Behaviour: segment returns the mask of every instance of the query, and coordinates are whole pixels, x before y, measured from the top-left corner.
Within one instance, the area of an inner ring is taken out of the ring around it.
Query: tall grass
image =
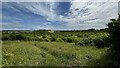
[[[3,41],[3,58],[2,56],[3,61],[2,64],[6,66],[6,65],[10,66],[9,65],[25,66],[29,65],[30,67],[30,65],[35,66],[44,66],[42,65],[49,66],[69,66],[69,65],[73,66],[75,65],[80,66],[84,66],[89,65],[87,66],[95,65],[94,61],[89,63],[89,61],[95,60],[99,59],[106,54],[106,52],[107,48],[103,48],[99,49],[94,46],[78,46],[74,45],[74,43],[57,42],[47,42],[31,41]]]

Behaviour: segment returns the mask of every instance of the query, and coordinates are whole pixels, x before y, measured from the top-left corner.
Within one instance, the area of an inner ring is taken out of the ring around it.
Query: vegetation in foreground
[[[108,47],[108,43],[107,41],[108,37],[108,33],[105,31],[89,30],[87,31],[56,31],[53,33],[47,32],[49,31],[30,31],[26,32],[22,31],[3,31],[3,37],[2,35],[3,45],[3,64],[4,66],[9,65],[17,66],[20,65],[25,66],[25,65],[29,66],[30,65],[35,66],[33,65],[39,66],[43,65],[44,66],[69,66],[67,65],[74,66],[86,66],[86,65],[90,66],[103,65],[103,63],[100,63],[99,59],[103,57],[106,53],[107,48],[104,47]]]
[[[30,65],[35,66],[70,66],[68,65],[73,66],[86,66],[86,65],[90,66],[103,65],[99,63],[101,62],[96,60],[98,60],[104,56],[106,54],[107,48],[103,48],[99,49],[94,46],[78,46],[74,45],[74,43],[51,42],[47,42],[31,41],[3,41],[3,67],[4,65],[11,66],[11,65],[16,66],[20,65],[23,66],[32,66]],[[103,61],[102,59],[101,61]]]

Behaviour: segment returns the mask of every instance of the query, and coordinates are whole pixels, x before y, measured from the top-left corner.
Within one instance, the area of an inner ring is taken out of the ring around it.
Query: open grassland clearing
[[[100,63],[95,60],[98,60],[106,54],[106,52],[107,48],[99,48],[99,49],[94,46],[78,46],[73,43],[57,42],[47,42],[31,41],[3,41],[2,49],[3,53],[2,52],[3,56],[2,58],[3,60],[2,64],[5,65],[24,65],[22,66],[26,65],[39,66],[43,65],[50,66],[59,66],[63,65],[64,66],[69,65],[73,66],[75,65],[84,66],[88,65],[92,66],[90,65],[96,65]]]

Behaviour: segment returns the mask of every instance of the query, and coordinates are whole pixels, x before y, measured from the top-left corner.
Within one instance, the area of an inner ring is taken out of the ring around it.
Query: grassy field
[[[9,66],[11,65],[20,66],[18,65],[23,66],[28,66],[26,65],[33,66],[44,66],[42,65],[49,66],[66,66],[70,65],[72,66],[76,65],[83,66],[94,66],[99,64],[99,62],[95,60],[98,60],[102,58],[106,53],[107,48],[101,48],[99,49],[94,46],[79,46],[72,44],[74,43],[57,42],[46,42],[30,41],[3,41],[2,50],[3,54],[2,61],[3,66]]]

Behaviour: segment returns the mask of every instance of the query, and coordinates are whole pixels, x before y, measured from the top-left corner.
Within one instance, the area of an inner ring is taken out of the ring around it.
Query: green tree
[[[114,20],[116,19],[111,19],[111,21],[108,25],[109,29],[109,35],[111,43],[111,47],[108,52],[109,52],[112,58],[110,59],[116,62],[113,64],[118,65],[119,65],[120,61],[120,19]]]

